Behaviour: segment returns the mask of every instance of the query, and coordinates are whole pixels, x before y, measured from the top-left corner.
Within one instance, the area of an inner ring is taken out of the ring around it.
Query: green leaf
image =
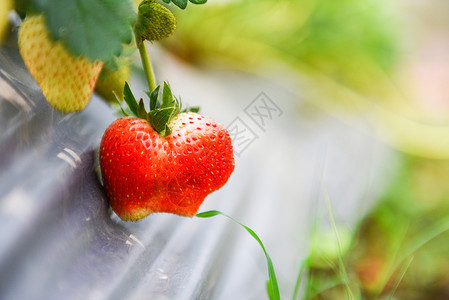
[[[202,218],[208,218],[213,217],[218,215],[222,215],[228,218],[234,222],[238,224],[247,230],[254,239],[258,242],[262,249],[266,257],[268,268],[269,279],[268,279],[267,283],[269,287],[267,285],[267,292],[270,300],[280,300],[280,294],[276,276],[274,268],[272,261],[265,248],[261,240],[253,230],[239,222],[233,218],[219,211],[215,210],[208,211],[196,214],[197,217]]]
[[[142,98],[141,98],[138,104],[137,111],[137,117],[144,119],[147,119],[147,112],[146,112],[144,103]]]
[[[171,0],[175,5],[182,9],[185,9],[187,5],[187,0]]]
[[[150,110],[155,110],[158,106],[158,101],[159,95],[160,85],[156,87],[153,92],[149,93],[148,91],[147,94],[150,100]]]
[[[402,281],[411,264],[413,260],[414,256],[411,256],[407,261],[402,268],[400,275],[397,280],[391,293],[388,299],[390,300],[395,298],[393,298],[393,297]]]
[[[274,291],[272,289],[272,284],[270,280],[267,280],[266,283],[266,288],[268,296],[270,300],[274,299]]]
[[[119,117],[123,117],[128,116],[130,115],[125,111],[121,105],[121,100],[114,90],[112,92],[114,95],[117,102],[118,107],[119,106],[120,110],[119,114],[118,112]]]
[[[124,91],[124,99],[132,113],[137,116],[138,115],[137,110],[137,102],[127,82],[125,82]]]
[[[107,69],[113,71],[117,71],[119,67],[118,57],[112,57],[111,59],[106,62],[105,63],[103,69]]]
[[[166,125],[172,116],[176,108],[174,107],[169,107],[165,108],[162,108],[148,112],[148,120],[150,123],[153,129],[159,133],[159,134],[164,135],[166,127]]]
[[[207,0],[189,0],[191,3],[196,4],[203,4],[207,2]]]
[[[162,0],[163,2],[168,3],[172,2],[177,6],[182,9],[185,9],[187,5],[188,1],[186,0]],[[206,0],[188,0],[193,4],[204,4],[208,1]]]
[[[163,136],[167,136],[171,134],[172,130],[166,123],[165,129],[163,133]]]
[[[174,101],[170,86],[169,85],[167,82],[164,82],[162,98],[162,102],[161,107],[162,108],[173,106],[175,101]]]
[[[196,217],[203,218],[208,218],[213,217],[219,215],[223,214],[222,213],[218,211],[214,210],[212,210],[208,211],[199,213],[196,214]]]
[[[132,31],[131,26],[134,22],[136,17],[131,1],[127,0],[72,0],[68,1],[54,0],[21,0],[21,5],[27,8],[31,12],[44,14],[52,38],[56,40],[61,40],[74,55],[83,55],[87,57],[92,61],[99,60],[109,63],[115,57],[120,55],[123,49],[122,45],[132,42]]]
[[[171,129],[168,124],[172,118],[180,112],[180,108],[179,101],[174,97],[168,84],[169,83],[164,82],[162,93],[160,93],[161,85],[157,86],[152,93],[146,91],[146,93],[150,99],[150,111],[147,119],[154,130],[158,132],[162,136],[166,136],[171,133]]]
[[[200,107],[198,106],[191,107],[187,106],[184,110],[181,111],[184,112],[191,112],[198,113],[200,111]]]

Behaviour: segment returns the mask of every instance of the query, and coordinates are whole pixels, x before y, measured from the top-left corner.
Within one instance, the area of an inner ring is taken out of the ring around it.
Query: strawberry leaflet
[[[117,56],[121,54],[123,49],[122,44],[129,44],[132,40],[132,26],[135,21],[136,16],[131,1],[119,0],[73,0],[69,1],[53,0],[17,0],[17,7],[21,10],[28,12],[44,14],[51,35],[54,40],[62,40],[72,54],[86,56],[92,61],[101,60],[106,63],[113,64]]]
[[[127,109],[121,108],[123,115],[130,116],[134,116],[148,121],[153,129],[161,136],[167,136],[171,134],[171,129],[168,125],[175,116],[182,112],[198,112],[200,107],[188,107],[181,111],[182,104],[172,93],[171,89],[168,83],[164,82],[163,89],[161,92],[161,85],[157,86],[153,92],[146,92],[150,100],[150,108],[149,112],[146,111],[143,99],[142,98],[137,102],[127,82],[125,83],[124,92],[124,99],[128,107]],[[116,99],[120,102],[120,99]]]

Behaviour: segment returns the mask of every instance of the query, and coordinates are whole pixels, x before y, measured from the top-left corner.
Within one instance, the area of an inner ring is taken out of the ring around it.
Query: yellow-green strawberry
[[[0,42],[3,41],[3,40],[6,35],[9,25],[8,13],[13,7],[13,5],[12,0],[1,0],[0,3]]]
[[[143,0],[133,0],[133,4],[136,9],[138,9],[138,7],[142,1]]]
[[[122,65],[116,71],[112,71],[108,69],[104,68],[96,84],[95,91],[99,94],[106,100],[112,103],[116,103],[117,99],[115,95],[121,100],[124,98],[124,88],[125,82],[129,81],[130,75],[130,69],[129,65]]]
[[[103,62],[99,61],[93,62],[86,58],[81,56],[77,57],[70,53],[62,42],[52,40],[50,36],[43,15],[27,16],[20,27],[18,35],[19,50],[26,66],[39,85],[48,102],[57,109],[65,113],[82,110],[87,104],[90,99],[98,77],[103,66]]]

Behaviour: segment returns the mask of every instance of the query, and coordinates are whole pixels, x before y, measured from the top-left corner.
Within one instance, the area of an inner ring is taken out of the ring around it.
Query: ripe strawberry
[[[103,66],[103,61],[90,62],[87,58],[73,56],[61,42],[52,40],[47,29],[43,15],[37,16],[28,16],[24,21],[20,27],[18,35],[19,50],[26,66],[41,88],[44,95],[49,103],[57,109],[65,113],[82,110],[87,104],[90,98],[99,74]]]
[[[172,113],[166,118],[167,124],[156,124],[169,106],[163,103],[159,109],[153,104],[150,113],[137,114],[150,116],[146,119],[131,117],[120,118],[110,125],[104,134],[100,147],[100,162],[103,180],[110,202],[111,206],[121,219],[135,221],[155,212],[161,212],[172,213],[183,216],[193,217],[207,195],[220,188],[226,183],[234,168],[234,160],[231,139],[227,131],[223,126],[208,118],[193,112],[186,112],[176,115]],[[152,113],[158,116],[156,121],[150,117]],[[153,128],[161,128],[165,136]]]

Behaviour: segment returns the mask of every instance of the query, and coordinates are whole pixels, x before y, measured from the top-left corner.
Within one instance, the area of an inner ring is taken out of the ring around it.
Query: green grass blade
[[[267,252],[261,240],[258,236],[252,229],[229,216],[217,210],[206,211],[207,212],[198,213],[196,216],[200,218],[208,218],[213,217],[218,215],[222,215],[228,218],[234,222],[238,224],[247,230],[254,239],[258,242],[262,249],[266,257],[268,268],[269,278],[266,285],[270,287],[267,290],[270,300],[280,300],[280,294],[277,280],[273,264],[271,258]]]
[[[345,265],[344,264],[342,256],[341,245],[337,227],[336,224],[334,215],[327,188],[324,181],[323,175],[320,171],[320,178],[323,190],[327,205],[328,209],[329,216],[334,233],[336,237],[338,248],[339,260],[339,264],[341,272],[342,279],[345,285],[346,290],[348,298],[349,299],[354,299],[354,296],[352,291],[349,285],[349,281]]]
[[[449,231],[449,218],[445,218],[439,221],[425,229],[418,235],[413,239],[411,241],[406,248],[399,258],[394,262],[391,269],[390,274],[393,274],[395,270],[397,270],[399,266],[407,260],[407,258],[411,256],[420,249],[428,243],[442,234]]]
[[[302,278],[305,268],[307,264],[307,260],[303,260],[300,267],[296,281],[292,300],[296,300],[298,296],[300,284],[301,284]]]
[[[389,281],[392,277],[398,267],[403,261],[405,257],[403,259],[400,252],[404,242],[409,226],[408,221],[407,224],[397,224],[398,228],[400,225],[403,228],[397,229],[400,233],[388,247],[388,252],[389,254],[386,262],[386,266],[384,270],[381,275],[382,276],[381,283],[377,289],[374,293],[375,296],[379,296],[386,287]],[[397,264],[399,260],[401,263]]]
[[[215,210],[211,210],[209,211],[203,212],[196,214],[196,217],[203,218],[208,218],[221,214],[221,212]]]
[[[435,238],[447,231],[449,231],[449,218],[444,218],[433,225],[422,231],[416,238],[411,241],[409,246],[403,255],[401,260],[398,262],[399,264],[409,256],[416,252],[426,244]]]
[[[402,269],[401,274],[392,291],[392,292],[389,297],[389,300],[393,299],[393,297],[397,290],[404,277],[410,266],[412,262],[414,257],[412,255],[404,265]]]

